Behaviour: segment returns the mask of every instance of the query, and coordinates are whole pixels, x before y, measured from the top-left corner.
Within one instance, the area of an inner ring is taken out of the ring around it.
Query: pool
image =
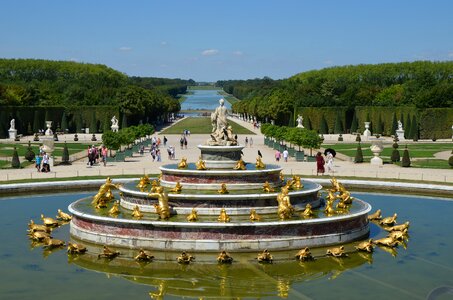
[[[65,250],[51,252],[43,251],[42,247],[33,248],[26,234],[27,224],[31,218],[38,222],[41,213],[54,218],[58,207],[67,212],[68,205],[78,199],[93,195],[93,193],[79,192],[62,194],[48,194],[0,198],[0,238],[2,242],[0,249],[0,299],[119,299],[129,297],[136,299],[149,299],[163,293],[166,299],[197,298],[257,298],[276,299],[280,298],[297,299],[379,299],[391,297],[401,299],[425,299],[430,295],[440,295],[438,299],[445,299],[453,297],[450,291],[453,287],[453,259],[449,256],[453,249],[453,236],[450,231],[453,224],[453,200],[443,198],[361,193],[351,194],[371,204],[374,210],[381,207],[384,217],[398,212],[398,224],[407,220],[411,221],[410,236],[406,249],[400,245],[393,254],[387,249],[376,248],[372,256],[353,253],[348,258],[340,259],[321,257],[312,262],[301,263],[293,259],[294,251],[273,253],[275,264],[261,265],[255,261],[252,254],[237,254],[232,265],[216,265],[216,254],[198,254],[194,264],[183,266],[176,264],[177,253],[168,252],[157,260],[148,264],[139,264],[129,258],[134,254],[127,250],[117,259],[110,261],[97,258],[97,252],[90,246],[87,256],[68,256]],[[53,237],[69,241],[69,225],[54,230]],[[371,224],[371,238],[379,238],[387,234],[378,225]],[[319,256],[324,253],[326,249],[312,249]]]

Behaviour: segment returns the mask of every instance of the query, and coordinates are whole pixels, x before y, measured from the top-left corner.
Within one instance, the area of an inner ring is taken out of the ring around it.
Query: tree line
[[[100,105],[117,106],[132,124],[136,124],[140,122],[151,123],[169,113],[178,112],[181,108],[176,96],[186,92],[187,86],[193,84],[193,80],[172,79],[145,77],[130,77],[104,65],[72,62],[68,61],[57,61],[30,59],[0,59],[0,107],[13,106],[56,106],[71,107]]]
[[[233,111],[240,113],[252,114],[262,120],[267,118],[275,120],[277,124],[288,125],[289,117],[293,116],[295,111],[302,107],[345,107],[351,111],[357,106],[412,106],[418,109],[435,108],[453,108],[453,62],[440,62],[418,61],[416,62],[388,63],[373,65],[363,65],[334,67],[300,73],[284,80],[273,80],[268,78],[249,80],[223,81],[217,82],[224,90],[242,100],[233,105]]]

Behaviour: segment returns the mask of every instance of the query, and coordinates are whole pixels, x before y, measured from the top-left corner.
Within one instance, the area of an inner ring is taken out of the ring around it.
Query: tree
[[[29,140],[27,150],[25,154],[25,159],[29,161],[30,162],[35,158],[35,154],[32,149],[31,144],[31,143]]]
[[[324,115],[323,114],[321,121],[319,131],[322,134],[328,134],[329,130],[328,132],[328,127],[327,122]]]
[[[411,125],[411,129],[409,138],[412,139],[414,140],[412,141],[418,141],[419,129],[418,122],[416,118],[415,113],[412,117]]]
[[[451,168],[452,167],[453,169],[453,149],[451,153],[452,154],[449,159],[448,162]]]
[[[353,116],[353,117],[350,130],[351,133],[356,133],[358,130],[358,122],[355,110]]]
[[[391,156],[391,161],[394,162],[399,162],[400,160],[400,154],[398,148],[399,146],[396,140],[395,140],[392,146],[393,148],[393,150]]]
[[[102,141],[105,146],[109,149],[118,150],[122,144],[122,142],[121,137],[119,132],[115,132],[109,131],[102,134]]]
[[[404,125],[404,135],[406,139],[410,139],[410,136],[409,135],[411,131],[411,118],[409,114],[407,114],[406,119],[406,123]]]
[[[384,131],[383,127],[383,123],[381,117],[381,115],[379,115],[378,121],[377,121],[375,134],[380,134],[382,135]]]
[[[70,163],[68,147],[67,146],[66,142],[65,140],[62,156],[62,164],[67,165],[71,164]]]
[[[127,115],[124,113],[123,112],[121,127],[121,129],[124,129],[128,127],[127,124],[128,124],[127,121]]]
[[[11,164],[12,168],[16,168],[17,169],[21,167],[21,166],[17,150],[15,146],[14,145],[13,157],[12,155],[12,160]]]
[[[407,144],[404,150],[401,166],[404,167],[410,167],[411,163],[409,153],[407,146]]]
[[[286,138],[288,141],[298,146],[299,146],[299,152],[301,146],[305,148],[309,148],[311,153],[313,149],[318,149],[322,143],[322,141],[316,131],[312,130],[308,130],[304,128],[299,128],[289,128]],[[309,154],[312,155],[312,153]]]
[[[341,114],[339,111],[336,116],[334,127],[334,133],[337,134],[342,134],[344,132],[343,125],[341,119]]]
[[[392,119],[392,123],[390,133],[390,135],[395,135],[396,137],[396,131],[398,128],[396,113],[394,112]]]
[[[61,123],[61,130],[65,133],[67,133],[67,129],[69,128],[67,118],[66,113],[67,112],[63,111]]]
[[[311,130],[312,130],[312,125],[309,117],[308,116],[304,118],[303,121],[303,125],[306,129]]]
[[[91,116],[89,128],[91,134],[93,134],[97,132],[97,124],[95,111],[93,110],[91,114]]]
[[[359,141],[357,148],[355,157],[354,162],[357,163],[363,163],[363,154],[360,142]]]

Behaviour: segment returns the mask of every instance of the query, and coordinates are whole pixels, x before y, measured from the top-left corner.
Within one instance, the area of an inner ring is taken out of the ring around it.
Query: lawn
[[[14,146],[16,146],[20,160],[23,160],[28,147],[28,143],[18,143],[12,144],[0,143],[0,160],[5,157],[11,157],[13,153]],[[84,143],[67,143],[68,150],[70,155],[87,149],[87,147],[92,145],[92,143],[88,144]],[[55,149],[53,155],[58,157],[62,155],[64,143],[55,143]],[[32,142],[31,145],[32,149],[35,154],[39,152],[39,146],[43,144],[40,142]],[[99,145],[98,143],[94,145]]]
[[[175,124],[169,128],[164,130],[161,134],[181,134],[185,129],[190,131],[192,135],[193,134],[211,134],[212,128],[211,121],[209,117],[189,117]],[[234,134],[246,134],[252,135],[256,134],[249,130],[230,120],[227,122],[232,126]]]
[[[231,105],[235,103],[236,102],[241,101],[235,97],[231,95],[226,93],[226,92],[222,90],[223,91],[219,91],[219,95],[220,93],[226,101],[227,100]]]

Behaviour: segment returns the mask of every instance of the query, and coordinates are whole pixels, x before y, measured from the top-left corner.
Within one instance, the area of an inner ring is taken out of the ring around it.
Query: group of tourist
[[[102,146],[98,148],[94,145],[90,146],[88,146],[87,153],[88,160],[87,165],[90,167],[101,162],[102,162],[105,167],[107,163],[108,148],[104,145],[102,145]]]
[[[332,173],[334,172],[333,165],[333,159],[334,157],[332,153],[327,151],[326,156],[325,160],[321,152],[318,152],[316,156],[317,171],[317,175],[321,174],[322,176],[325,172],[327,168],[327,173]]]
[[[49,165],[50,156],[44,151],[43,150],[41,146],[39,152],[35,157],[35,168],[36,168],[38,172],[42,172],[47,173],[45,172],[50,172],[50,163]]]
[[[285,147],[285,150],[282,152],[281,152],[278,150],[276,150],[275,155],[275,159],[278,163],[282,157],[285,162],[288,162],[289,152]]]
[[[251,136],[249,140],[247,136],[245,139],[245,147],[248,147],[249,144],[251,148],[252,146],[253,148],[253,139]]]

